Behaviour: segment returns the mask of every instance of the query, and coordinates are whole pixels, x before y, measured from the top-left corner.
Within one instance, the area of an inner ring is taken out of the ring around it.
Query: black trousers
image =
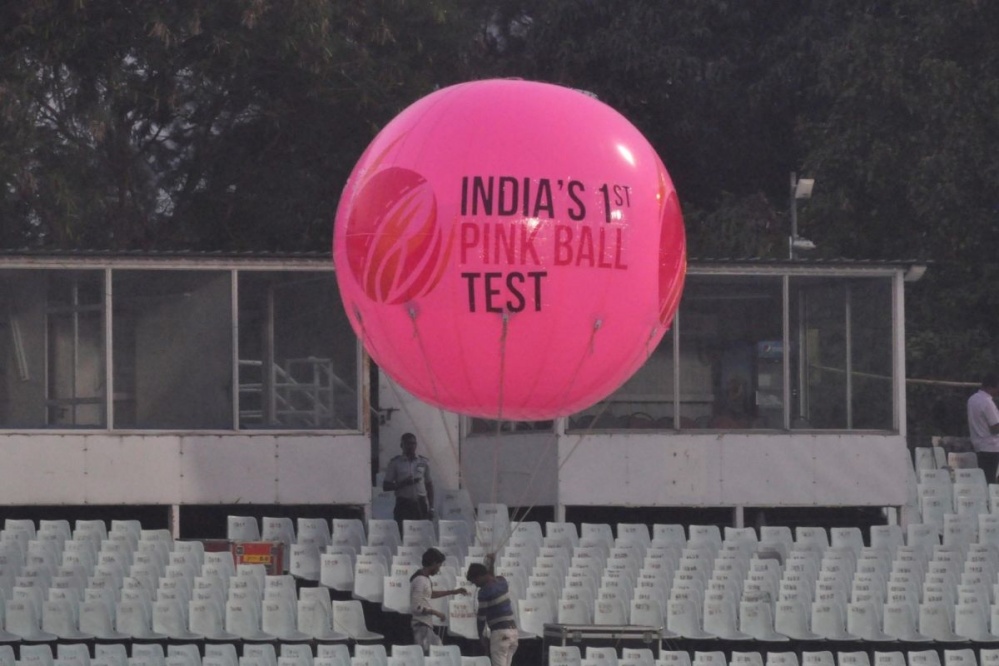
[[[403,520],[430,520],[429,504],[426,497],[422,497],[415,499],[397,497],[395,503],[393,515],[399,527],[401,536],[403,532]]]
[[[997,468],[999,468],[999,452],[995,452],[977,451],[978,466],[983,470],[987,483],[996,483]]]

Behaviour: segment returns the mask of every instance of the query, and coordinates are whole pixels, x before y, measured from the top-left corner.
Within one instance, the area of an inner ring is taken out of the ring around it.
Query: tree
[[[999,272],[993,253],[999,239],[994,183],[999,172],[999,159],[992,148],[999,133],[999,87],[994,76],[999,62],[999,44],[989,27],[999,18],[994,4],[962,1],[934,2],[910,0],[890,3],[838,3],[830,8],[844,28],[828,35],[819,47],[821,56],[809,94],[815,109],[802,119],[807,167],[819,177],[821,188],[809,205],[805,234],[819,245],[824,256],[931,260],[928,276],[907,290],[907,370],[910,377],[943,381],[911,384],[909,392],[910,429],[921,435],[966,433],[964,402],[971,389],[946,382],[976,382],[999,362],[999,301],[990,285]]]
[[[6,82],[0,94],[0,176],[5,184],[0,211],[6,220],[3,244],[75,248],[146,249],[156,248],[317,250],[328,246],[336,199],[352,164],[375,131],[411,100],[465,75],[463,50],[470,41],[465,10],[450,0],[415,3],[399,0],[359,3],[188,0],[166,4],[152,1],[51,3],[40,0],[25,0],[4,6],[0,38],[0,79]]]
[[[817,110],[804,119],[803,138],[808,148],[807,165],[822,176],[822,196],[812,201],[813,239],[845,257],[926,257],[941,261],[993,260],[991,249],[999,238],[993,190],[999,163],[990,146],[999,132],[999,90],[994,75],[999,59],[999,44],[989,29],[999,17],[993,4],[952,0],[948,2],[909,1],[890,3],[845,3],[837,5],[846,29],[827,38],[810,92]]]

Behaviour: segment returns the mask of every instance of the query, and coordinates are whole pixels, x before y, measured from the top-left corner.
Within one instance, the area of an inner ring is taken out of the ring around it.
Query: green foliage
[[[992,261],[991,248],[999,238],[994,184],[999,164],[990,146],[999,131],[995,109],[999,107],[999,92],[994,75],[999,58],[999,45],[991,28],[999,18],[995,4],[963,1],[925,2],[912,1],[850,7],[850,3],[837,5],[846,20],[843,31],[829,38],[811,92],[823,111],[807,117],[802,139],[808,149],[806,163],[821,176],[823,196],[815,198],[810,237],[846,257],[930,257],[938,261]]]
[[[327,247],[337,196],[355,159],[379,127],[409,102],[440,85],[464,78],[462,48],[472,40],[460,4],[446,0],[416,3],[399,0],[334,4],[323,0],[135,2],[54,2],[26,0],[4,6],[0,32],[0,179],[4,183],[0,213],[7,220],[0,243],[75,248],[315,249]]]

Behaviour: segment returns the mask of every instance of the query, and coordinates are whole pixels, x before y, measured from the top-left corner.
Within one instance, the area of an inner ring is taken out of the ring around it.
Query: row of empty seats
[[[474,520],[404,521],[402,529],[392,520],[254,518],[230,515],[226,535],[235,541],[274,540],[287,544],[293,554],[309,550],[318,586],[300,586],[302,575],[268,575],[262,565],[235,564],[230,552],[205,552],[202,542],[175,540],[167,530],[145,530],[134,521],[78,521],[72,529],[67,521],[6,521],[0,535],[0,612],[6,641],[154,639],[271,640],[383,640],[365,626],[362,600],[392,612],[409,613],[409,580],[426,547],[439,547],[448,557],[434,584],[442,590],[462,585],[466,566],[495,556],[495,570],[508,579],[524,636],[541,636],[547,623],[665,627],[665,635],[702,639],[808,640],[999,641],[999,515],[976,513],[974,523],[956,513],[949,530],[925,523],[873,526],[866,536],[859,528],[784,527],[722,528],[713,525],[566,523],[513,522],[505,505],[479,505]],[[452,636],[477,639],[475,594],[436,600]],[[331,598],[330,591],[351,594],[356,600]]]
[[[236,564],[231,551],[205,552],[203,542],[174,540],[167,530],[145,530],[135,521],[112,521],[110,531],[102,521],[78,521],[73,530],[67,521],[40,521],[37,528],[32,521],[6,520],[0,535],[0,616],[0,642],[76,640],[179,639],[283,641],[380,639],[382,635],[367,631],[359,601],[332,599],[329,590],[323,586],[300,587],[293,575],[269,575],[261,564]]]
[[[363,545],[368,545],[364,523],[358,519],[344,519],[269,517],[261,517],[230,515],[227,519],[227,539],[231,541],[267,541],[283,543],[285,555],[285,570],[303,580],[319,581],[321,568],[321,556],[334,546],[353,548],[356,556]],[[442,521],[463,523],[475,530],[476,514],[466,491],[446,490],[439,493],[438,503],[441,507],[437,514]],[[372,524],[395,524],[390,510],[373,512]],[[507,511],[502,505],[481,505],[480,515],[486,515],[493,506],[493,512]],[[395,540],[384,544],[392,549],[403,542],[397,526],[394,530]],[[417,543],[432,545],[431,540],[418,539]],[[375,529],[374,539],[383,536]]]
[[[872,526],[867,541],[859,528],[781,527],[725,528],[709,525],[667,525],[617,524],[615,535],[611,525],[550,523],[515,523],[499,529],[495,521],[475,524],[475,534],[464,521],[439,521],[439,534],[430,521],[406,521],[401,536],[394,521],[370,521],[366,537],[356,525],[352,545],[335,536],[321,559],[320,583],[396,612],[408,612],[408,581],[425,547],[439,546],[449,558],[434,584],[447,589],[463,583],[461,573],[471,561],[481,561],[496,549],[496,571],[510,581],[521,628],[528,634],[541,635],[545,623],[665,626],[668,634],[691,638],[747,638],[776,641],[790,639],[992,641],[999,632],[999,608],[995,604],[999,583],[999,516],[978,515],[978,524],[941,533],[934,525],[913,523],[904,531],[897,525]],[[458,597],[439,604],[453,635],[474,638],[474,597]]]
[[[999,663],[999,649],[982,649],[979,654],[970,649],[943,649],[943,655],[934,650],[907,651],[875,651],[873,655],[863,651],[817,651],[785,652],[732,651],[729,657],[722,651],[698,651],[692,652],[663,650],[657,658],[651,648],[622,648],[619,655],[614,647],[550,646],[548,654],[548,666],[994,666]]]
[[[922,522],[937,525],[942,531],[944,524],[944,516],[951,514],[974,517],[980,514],[990,514],[999,513],[999,484],[986,482],[983,471],[978,468],[959,468],[955,469],[935,468],[930,469],[924,468],[917,470],[915,507],[919,512]]]
[[[26,644],[20,647],[20,659],[16,661],[13,648],[8,645],[0,645],[0,666],[489,666],[488,657],[463,657],[457,645],[435,646],[426,658],[418,645],[393,645],[387,648],[381,644],[356,645],[351,653],[346,644],[318,644],[314,652],[309,644],[283,643],[278,650],[270,643],[244,643],[240,656],[234,643],[209,643],[204,646],[204,655],[197,644],[170,644],[165,647],[157,643],[133,643],[131,647],[118,643],[97,643],[92,652],[86,643],[60,644],[54,648],[44,644]]]
[[[136,643],[130,646],[114,643],[97,643],[92,649],[82,642],[52,647],[46,644],[26,644],[20,647],[20,659],[16,660],[11,646],[0,646],[0,666],[488,666],[488,657],[464,657],[456,645],[431,646],[429,656],[424,656],[420,647],[413,645],[357,645],[352,652],[344,644],[318,644],[314,650],[307,644],[282,644],[279,651],[270,643],[244,644],[240,656],[234,643],[208,643],[202,652],[196,644],[172,644],[165,647],[156,643]],[[547,655],[550,666],[999,666],[999,649],[944,649],[941,653],[935,650],[901,651],[876,651],[872,654],[862,651],[826,651],[780,652],[732,651],[727,657],[724,651],[683,651],[601,646],[549,646]]]

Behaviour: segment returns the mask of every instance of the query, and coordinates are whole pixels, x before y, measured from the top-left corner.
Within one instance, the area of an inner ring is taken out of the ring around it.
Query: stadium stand
[[[497,570],[509,577],[525,641],[525,651],[558,666],[591,664],[769,666],[999,666],[999,513],[994,513],[999,492],[977,469],[940,467],[937,452],[916,451],[914,469],[918,479],[915,503],[907,525],[831,526],[814,525],[738,527],[703,524],[580,523],[515,521],[506,506],[490,504],[469,520],[463,507],[438,521],[408,521],[400,532],[394,520],[228,517],[226,538],[237,542],[272,538],[293,555],[287,572],[268,572],[263,565],[237,564],[230,552],[206,552],[206,541],[175,539],[168,532],[125,520],[6,519],[0,532],[0,590],[3,594],[0,665],[107,666],[333,666],[341,664],[467,664],[477,649],[475,594],[441,600],[443,645],[426,658],[404,641],[409,579],[424,548],[438,545],[449,557],[434,583],[445,589],[462,584],[465,566],[495,553]],[[619,645],[609,651],[585,643],[587,636],[607,635],[622,627],[649,629],[647,645]],[[576,626],[576,645],[555,645],[550,625]],[[295,553],[315,566],[295,566]]]

